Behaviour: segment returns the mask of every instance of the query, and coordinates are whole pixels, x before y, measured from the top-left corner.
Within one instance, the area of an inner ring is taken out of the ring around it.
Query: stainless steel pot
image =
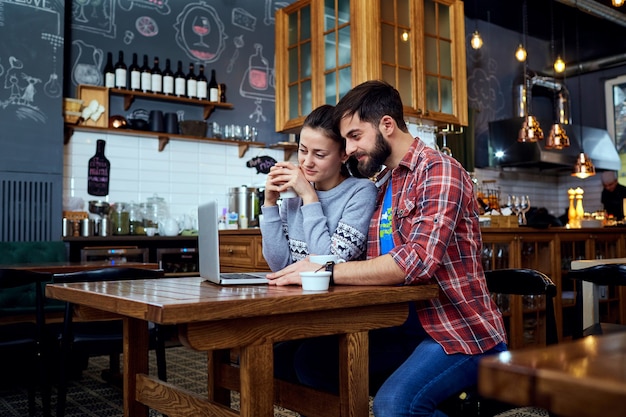
[[[239,214],[240,218],[243,213],[248,218],[248,227],[257,227],[259,224],[258,217],[260,213],[260,204],[259,194],[260,192],[258,188],[243,185],[239,187],[234,187],[229,189],[229,212],[234,212]]]

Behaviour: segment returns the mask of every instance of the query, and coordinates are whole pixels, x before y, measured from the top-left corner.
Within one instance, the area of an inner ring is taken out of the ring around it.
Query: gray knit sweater
[[[346,260],[364,259],[369,225],[376,202],[377,188],[371,180],[349,177],[333,189],[326,191],[317,191],[319,202],[303,205],[300,197],[284,200],[280,207],[276,206],[262,207],[262,219],[260,223],[264,257],[271,269],[277,271],[296,261],[303,259],[308,255],[335,254]]]

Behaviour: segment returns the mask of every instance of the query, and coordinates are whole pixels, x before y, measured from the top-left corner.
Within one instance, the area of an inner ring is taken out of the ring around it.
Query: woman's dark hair
[[[345,139],[341,137],[334,121],[334,106],[326,104],[318,107],[311,112],[305,119],[302,128],[306,127],[317,130],[322,131],[325,136],[339,144],[339,148],[340,152],[345,151]],[[346,164],[342,164],[341,170],[341,174],[346,177],[351,175],[359,177],[358,170],[349,170]],[[357,175],[352,175],[356,171]]]
[[[388,115],[394,119],[399,129],[405,132],[409,132],[404,120],[403,105],[399,92],[391,85],[385,81],[377,80],[371,80],[363,83],[350,90],[338,103],[335,107],[334,118],[337,127],[341,119],[355,115],[357,115],[361,121],[368,122],[376,127],[384,115]]]

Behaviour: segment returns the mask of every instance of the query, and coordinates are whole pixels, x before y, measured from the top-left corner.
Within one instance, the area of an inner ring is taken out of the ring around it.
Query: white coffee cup
[[[337,255],[311,255],[309,258],[310,262],[316,263],[319,264],[326,264],[327,262],[340,263],[345,262],[345,260],[341,258]]]
[[[281,199],[294,198],[298,196],[296,192],[295,192],[291,187],[286,190],[280,193],[280,197]]]
[[[302,285],[302,289],[305,291],[323,291],[328,290],[330,280],[331,272],[329,271],[319,270],[321,271],[314,271],[300,272],[300,274]]]

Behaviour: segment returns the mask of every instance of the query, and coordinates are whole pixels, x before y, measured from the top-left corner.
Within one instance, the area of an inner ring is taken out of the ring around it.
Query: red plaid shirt
[[[482,246],[482,240],[479,226],[477,204],[473,192],[473,185],[466,171],[456,160],[428,147],[421,140],[417,139],[398,166],[392,172],[391,179],[380,187],[376,209],[370,224],[368,242],[368,259],[380,255],[379,227],[383,198],[388,185],[392,185],[392,222],[394,247],[389,253],[406,275],[405,285],[437,282],[440,288],[440,295],[437,299],[417,302],[418,317],[425,331],[449,353],[479,354],[486,351],[507,339],[501,315],[492,301],[486,285],[480,257]]]

